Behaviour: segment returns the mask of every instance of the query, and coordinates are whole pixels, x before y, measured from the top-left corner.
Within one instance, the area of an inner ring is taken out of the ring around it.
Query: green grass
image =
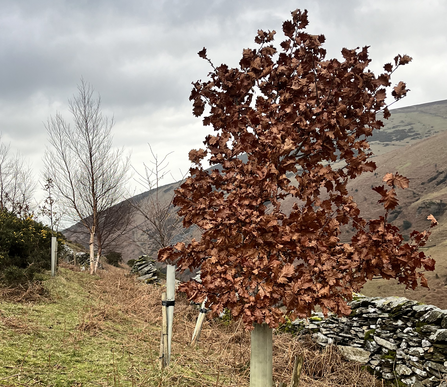
[[[89,291],[98,277],[63,269],[57,277],[44,281],[52,300],[34,304],[19,304],[4,301],[0,302],[1,317],[0,332],[0,385],[7,386],[128,386],[141,385],[141,378],[137,372],[156,368],[158,355],[148,348],[148,341],[141,337],[143,332],[149,335],[156,335],[156,328],[137,320],[132,321],[128,316],[120,315],[114,316],[112,310]]]

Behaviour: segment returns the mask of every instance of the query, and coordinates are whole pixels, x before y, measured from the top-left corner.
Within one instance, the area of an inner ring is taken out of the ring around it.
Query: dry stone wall
[[[326,318],[318,313],[306,320],[295,320],[292,324],[293,329],[303,334],[311,334],[314,340],[323,347],[334,343],[348,359],[358,361],[365,364],[380,378],[397,381],[403,386],[424,387],[447,386],[447,310],[442,310],[432,305],[423,305],[417,302],[401,297],[375,298],[359,296],[351,302],[352,314],[347,317],[338,317],[333,315]]]
[[[131,269],[131,273],[137,273],[138,276],[137,279],[146,283],[160,283],[159,276],[159,272],[156,266],[154,259],[146,255],[142,255],[135,261]]]

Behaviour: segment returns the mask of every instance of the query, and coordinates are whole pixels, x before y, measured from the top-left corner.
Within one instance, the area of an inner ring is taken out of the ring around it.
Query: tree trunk
[[[254,329],[251,333],[251,347],[250,370],[250,387],[272,387],[273,382],[272,373],[272,329],[266,324],[260,324],[254,323]]]
[[[95,262],[94,272],[96,273],[99,265],[100,259],[100,258],[102,255],[102,242],[101,235],[100,233],[96,233],[97,247],[97,254]]]
[[[95,267],[94,245],[95,233],[94,229],[91,229],[90,232],[89,250],[90,252],[90,274],[94,274],[96,272]]]
[[[96,273],[98,268],[101,255],[100,251],[98,249],[98,251],[95,262],[94,269],[94,273]]]

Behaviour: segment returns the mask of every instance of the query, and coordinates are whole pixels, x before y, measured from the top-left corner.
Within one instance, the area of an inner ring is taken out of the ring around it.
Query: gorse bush
[[[4,209],[0,211],[0,282],[5,285],[12,286],[20,284],[24,284],[34,279],[36,273],[50,269],[50,253],[52,232],[50,228],[34,220],[32,216],[27,216],[21,217],[7,210]],[[57,234],[59,245],[63,240],[62,234]]]

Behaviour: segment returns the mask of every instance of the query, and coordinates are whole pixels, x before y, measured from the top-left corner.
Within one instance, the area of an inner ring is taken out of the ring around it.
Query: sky
[[[193,116],[189,95],[194,81],[206,79],[211,67],[196,53],[206,46],[208,56],[216,65],[225,63],[231,67],[237,67],[243,48],[257,48],[254,39],[258,29],[280,31],[284,20],[290,19],[290,12],[298,8],[308,10],[310,23],[306,32],[326,35],[327,58],[341,58],[340,49],[370,46],[371,70],[377,73],[398,54],[407,54],[414,58],[412,63],[399,69],[392,81],[404,80],[411,91],[407,97],[393,106],[397,108],[447,99],[447,34],[445,24],[447,17],[447,0],[284,0],[280,1],[250,0],[0,0],[0,132],[4,143],[10,144],[11,151],[19,152],[33,168],[36,180],[43,181],[43,155],[48,142],[45,124],[50,117],[60,112],[69,122],[68,102],[76,93],[81,77],[100,94],[103,114],[114,118],[115,124],[112,131],[114,146],[125,148],[137,173],[143,171],[143,163],[150,164],[151,158],[148,143],[159,157],[167,155],[172,176],[162,181],[164,185],[180,178],[189,170],[188,151],[201,147],[205,137],[213,129],[202,126],[201,119]],[[145,190],[131,179],[128,190],[136,193]]]

